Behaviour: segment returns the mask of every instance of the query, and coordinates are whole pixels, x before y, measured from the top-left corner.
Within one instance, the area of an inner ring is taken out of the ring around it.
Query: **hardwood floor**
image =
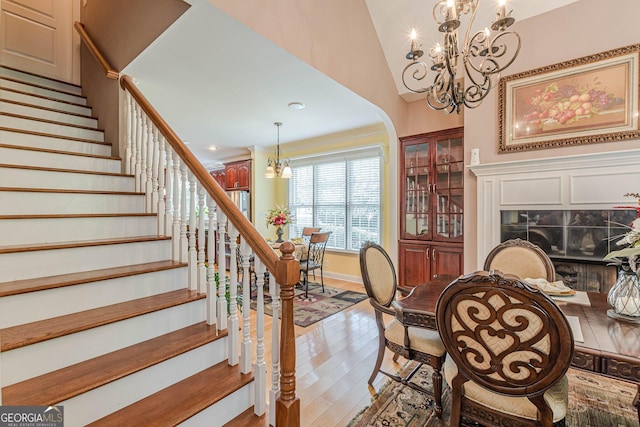
[[[367,383],[377,357],[378,339],[373,309],[367,299],[347,309],[308,327],[295,327],[297,355],[296,363],[297,395],[300,399],[301,409],[301,426],[312,427],[345,426],[350,420],[370,403],[372,397],[388,379],[384,374],[378,374],[372,388]],[[267,417],[254,417],[252,408],[242,416],[231,422],[226,426],[268,426]],[[325,277],[325,285],[361,292],[365,293],[363,285]],[[268,362],[271,357],[271,316],[265,316],[265,357]],[[383,369],[397,371],[405,361],[401,357],[397,363],[393,363],[391,354],[388,350],[383,363]],[[267,378],[271,380],[271,366],[267,364]],[[253,325],[255,313],[252,309],[251,313]],[[254,335],[252,339],[255,347],[256,340]]]

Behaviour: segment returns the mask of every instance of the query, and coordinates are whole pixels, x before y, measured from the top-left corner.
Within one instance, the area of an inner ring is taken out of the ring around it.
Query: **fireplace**
[[[616,281],[616,268],[607,265],[601,258],[615,246],[616,237],[629,230],[617,224],[629,224],[636,216],[636,211],[615,209],[613,207],[635,203],[622,195],[629,192],[638,192],[640,184],[640,149],[612,152],[469,166],[477,178],[477,219],[478,245],[477,249],[478,265],[483,265],[484,258],[495,245],[511,238],[522,238],[537,244],[547,252],[554,263],[558,275],[569,285],[578,290],[606,292]]]

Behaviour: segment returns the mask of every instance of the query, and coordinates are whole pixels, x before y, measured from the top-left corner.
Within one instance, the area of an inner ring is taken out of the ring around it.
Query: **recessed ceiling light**
[[[211,146],[210,145],[209,150],[213,151],[217,150],[217,147],[215,146]]]
[[[290,102],[288,105],[289,108],[295,110],[300,110],[305,108],[305,104],[304,104],[300,102]]]
[[[183,141],[185,145],[190,145],[190,141]]]

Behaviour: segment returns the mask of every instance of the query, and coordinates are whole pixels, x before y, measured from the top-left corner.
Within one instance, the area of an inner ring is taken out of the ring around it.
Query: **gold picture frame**
[[[499,84],[499,153],[554,148],[565,146],[640,139],[640,131],[638,117],[638,101],[640,90],[638,75],[640,43],[524,72],[501,78]]]

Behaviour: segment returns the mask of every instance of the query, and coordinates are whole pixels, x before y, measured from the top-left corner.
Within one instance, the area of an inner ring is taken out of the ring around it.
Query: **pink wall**
[[[617,0],[613,2],[598,0],[581,0],[551,12],[515,23],[513,28],[520,34],[522,41],[522,48],[519,56],[508,70],[508,75],[640,42],[640,26],[637,21],[640,14],[640,0]],[[640,140],[585,145],[514,153],[498,154],[497,150],[498,144],[498,91],[493,91],[479,108],[467,111],[464,118],[465,134],[465,163],[469,164],[470,148],[480,148],[480,163],[497,163],[526,159],[556,157],[586,153],[593,153],[640,148]],[[465,176],[465,268],[468,272],[475,267],[476,253],[476,178],[468,171]]]

